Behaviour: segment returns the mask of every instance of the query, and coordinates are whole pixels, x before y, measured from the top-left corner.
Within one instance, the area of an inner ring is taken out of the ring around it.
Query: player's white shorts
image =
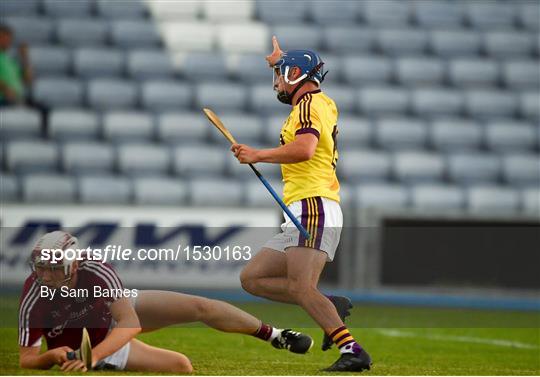
[[[311,235],[311,239],[309,240],[302,236],[294,224],[284,212],[285,221],[281,226],[282,232],[276,235],[265,244],[264,247],[283,252],[288,248],[298,246],[309,247],[323,251],[327,254],[327,260],[332,261],[339,243],[343,222],[343,216],[339,203],[333,200],[322,197],[312,197],[291,203],[288,207],[293,214]]]

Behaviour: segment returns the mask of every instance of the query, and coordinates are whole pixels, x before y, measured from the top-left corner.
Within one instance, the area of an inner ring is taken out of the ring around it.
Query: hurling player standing
[[[231,149],[241,163],[254,163],[261,162],[281,164],[284,186],[284,202],[310,234],[310,239],[305,239],[287,216],[281,227],[282,232],[272,238],[241,272],[242,287],[250,293],[276,301],[299,304],[321,327],[325,333],[323,351],[335,343],[341,352],[340,358],[325,371],[360,371],[370,368],[371,362],[370,356],[355,340],[343,322],[351,305],[346,297],[325,296],[317,288],[319,277],[326,263],[332,261],[339,242],[342,225],[339,190],[340,186],[335,172],[338,155],[336,144],[338,111],[333,100],[320,90],[320,85],[325,75],[322,71],[323,63],[317,53],[307,50],[294,50],[282,52],[275,37],[273,37],[274,52],[266,58],[274,73],[273,85],[279,101],[292,107],[291,113],[283,125],[280,135],[280,147],[258,150],[242,144],[234,144]]]

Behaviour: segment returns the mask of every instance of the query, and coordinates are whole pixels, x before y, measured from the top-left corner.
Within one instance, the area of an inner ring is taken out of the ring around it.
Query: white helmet
[[[78,239],[65,231],[53,231],[42,236],[36,243],[31,254],[30,264],[33,272],[37,274],[37,268],[48,268],[53,269],[64,268],[65,279],[59,283],[65,283],[71,279],[72,265],[74,261],[63,258],[52,264],[50,258],[49,260],[42,258],[42,250],[48,250],[51,255],[60,250],[72,249],[74,250],[78,248]],[[40,276],[36,276],[38,283],[42,284],[43,282]]]

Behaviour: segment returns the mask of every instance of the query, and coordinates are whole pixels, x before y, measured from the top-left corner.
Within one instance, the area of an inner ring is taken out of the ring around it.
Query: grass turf
[[[356,304],[348,321],[349,327],[357,339],[370,353],[374,361],[372,370],[362,374],[371,375],[540,375],[540,314],[536,312],[519,312],[417,308],[364,305]],[[299,307],[262,302],[237,305],[262,319],[280,327],[293,326],[313,336],[316,342],[314,348],[306,355],[297,355],[273,349],[270,345],[251,337],[224,333],[196,325],[180,326],[143,334],[138,338],[152,345],[182,352],[190,358],[195,368],[195,374],[206,375],[303,375],[326,374],[318,371],[334,362],[339,355],[335,349],[325,352],[320,351],[322,333]],[[56,368],[46,371],[21,370],[18,366],[17,327],[17,300],[13,297],[0,297],[0,373],[4,375],[64,374]],[[137,373],[100,371],[90,373],[104,375]]]

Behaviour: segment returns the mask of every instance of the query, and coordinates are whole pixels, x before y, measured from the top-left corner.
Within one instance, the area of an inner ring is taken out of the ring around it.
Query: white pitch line
[[[527,349],[536,349],[540,348],[538,345],[520,342],[501,339],[482,338],[466,336],[443,335],[431,334],[421,334],[399,330],[391,329],[377,329],[376,331],[383,335],[391,337],[398,337],[421,338],[432,340],[461,342],[468,343],[484,344],[496,346],[516,348]]]

